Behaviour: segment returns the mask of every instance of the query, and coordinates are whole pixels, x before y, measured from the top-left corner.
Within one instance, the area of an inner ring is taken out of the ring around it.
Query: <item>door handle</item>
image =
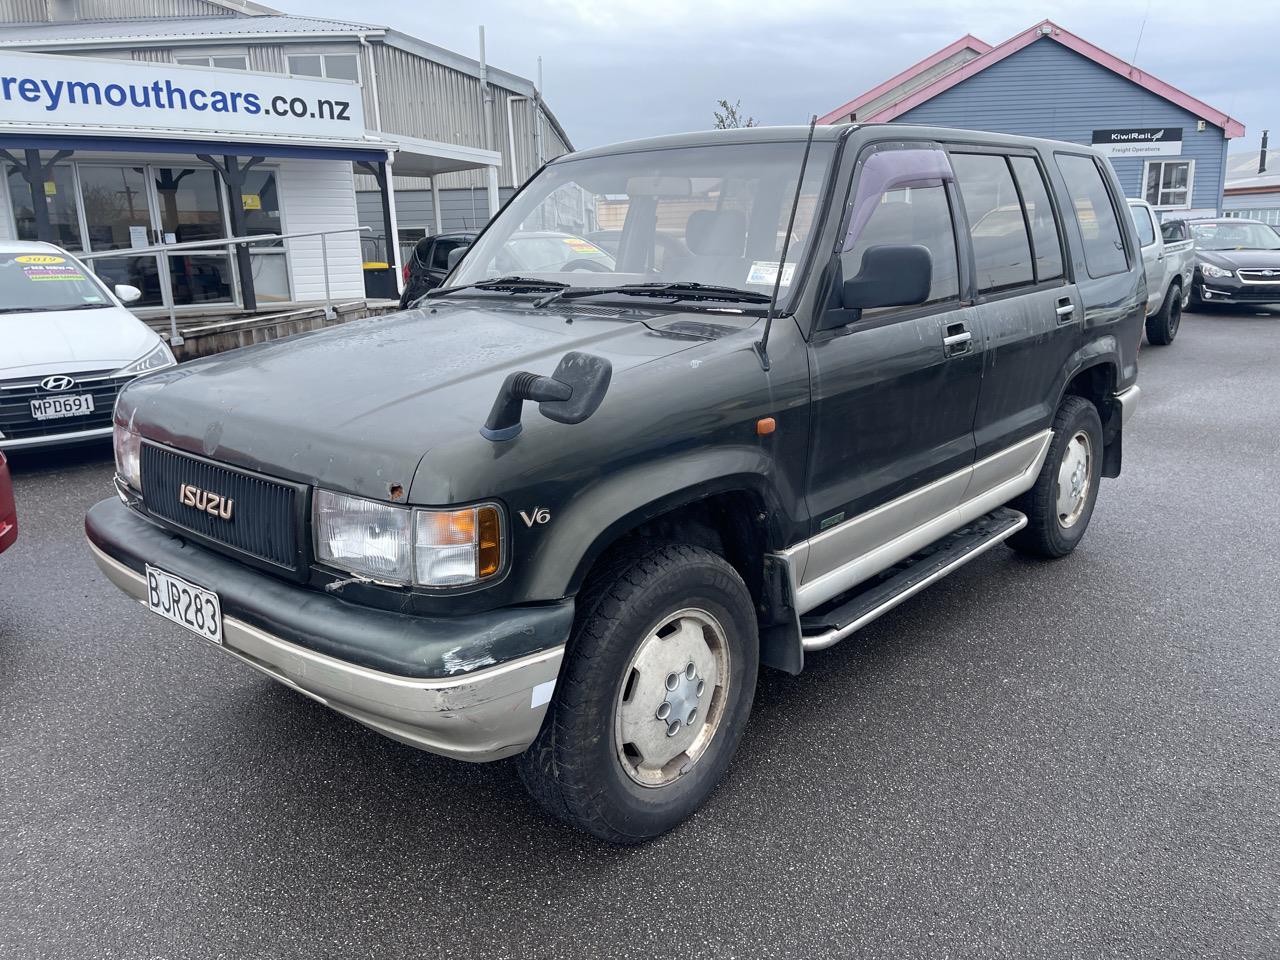
[[[963,323],[955,323],[947,326],[942,342],[944,347],[944,354],[949,357],[967,353],[971,350],[972,333],[966,329]]]
[[[1074,317],[1075,306],[1070,298],[1064,297],[1058,299],[1056,307],[1056,313],[1059,324],[1065,324],[1071,322]]]

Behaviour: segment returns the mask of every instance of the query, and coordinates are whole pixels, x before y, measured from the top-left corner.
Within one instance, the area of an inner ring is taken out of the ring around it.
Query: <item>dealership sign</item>
[[[87,127],[140,128],[259,135],[286,134],[349,139],[365,135],[360,86],[349,82],[112,60],[108,61],[65,56],[0,53],[0,129],[9,124]]]
[[[1182,128],[1161,127],[1157,128],[1134,128],[1093,130],[1091,142],[1109,157],[1152,156],[1177,156],[1182,154]]]

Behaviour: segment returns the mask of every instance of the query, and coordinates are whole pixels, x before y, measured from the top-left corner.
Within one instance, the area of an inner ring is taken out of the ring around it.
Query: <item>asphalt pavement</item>
[[[637,849],[613,849],[546,821],[522,793],[512,762],[466,766],[391,742],[260,676],[118,593],[95,568],[82,539],[85,508],[110,494],[110,447],[13,459],[21,538],[0,560],[0,958],[549,957],[1280,957],[1280,314],[1188,315],[1173,346],[1142,349],[1142,407],[1126,432],[1123,477],[1105,483],[1088,535],[1071,558],[1044,564],[994,550],[830,651],[813,655],[799,678],[763,671],[746,740],[724,783],[701,813],[672,834]]]

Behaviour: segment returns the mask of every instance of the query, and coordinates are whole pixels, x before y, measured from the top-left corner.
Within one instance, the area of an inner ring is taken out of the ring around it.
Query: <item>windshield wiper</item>
[[[109,304],[78,304],[66,306],[38,306],[16,307],[0,307],[0,313],[28,313],[51,312],[59,312],[83,309],[95,309],[109,306]]]
[[[543,307],[553,302],[606,294],[620,294],[630,296],[641,296],[664,299],[722,301],[767,304],[772,299],[766,294],[725,286],[712,285],[695,282],[653,283],[629,284],[617,286],[582,287],[567,287],[535,302],[534,307]]]
[[[442,296],[469,289],[491,290],[516,292],[531,291],[559,291],[569,288],[569,284],[557,281],[511,275],[448,288],[437,288],[424,295],[428,298]]]

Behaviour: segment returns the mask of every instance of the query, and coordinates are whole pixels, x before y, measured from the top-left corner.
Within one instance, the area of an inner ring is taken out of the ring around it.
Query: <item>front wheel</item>
[[[1085,533],[1094,508],[1100,483],[1103,448],[1101,423],[1096,407],[1085,398],[1069,395],[1062,402],[1054,419],[1052,440],[1043,466],[1034,486],[1011,505],[1028,516],[1028,525],[1005,542],[1012,548],[1027,555],[1050,559],[1064,557],[1073,551]]]
[[[641,843],[671,829],[698,809],[722,777],[739,742],[750,711],[758,667],[758,638],[752,598],[741,578],[725,560],[707,550],[687,544],[657,544],[611,561],[580,597],[578,619],[552,703],[538,737],[519,761],[520,775],[530,793],[549,813],[611,844]]]
[[[1146,319],[1146,333],[1148,342],[1153,345],[1168,345],[1172,343],[1179,329],[1182,313],[1182,289],[1176,284],[1170,287],[1159,311]]]

